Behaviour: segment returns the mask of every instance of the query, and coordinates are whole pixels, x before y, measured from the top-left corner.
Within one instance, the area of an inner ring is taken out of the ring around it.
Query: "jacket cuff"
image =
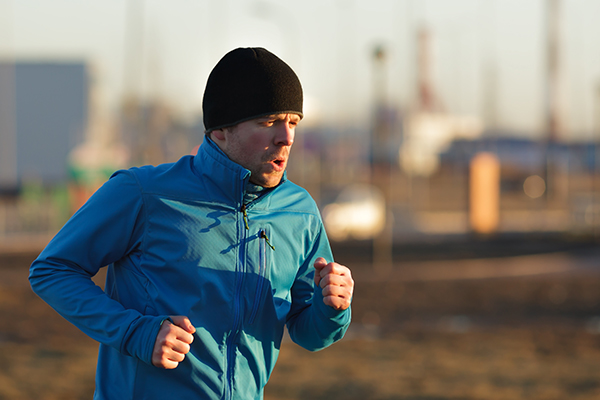
[[[152,356],[158,333],[164,321],[170,319],[166,316],[142,316],[131,324],[125,336],[120,350],[123,354],[137,358],[146,363],[152,366]]]

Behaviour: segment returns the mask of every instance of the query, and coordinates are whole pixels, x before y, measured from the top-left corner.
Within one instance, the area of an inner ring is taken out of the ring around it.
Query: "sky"
[[[376,45],[386,49],[386,97],[390,103],[404,111],[414,104],[416,68],[416,29],[425,25],[432,34],[432,77],[436,91],[447,112],[485,118],[496,126],[532,136],[542,135],[545,118],[545,10],[548,0],[170,0],[0,0],[0,59],[84,60],[92,66],[101,96],[101,105],[108,113],[114,111],[125,93],[132,93],[145,98],[163,98],[183,115],[197,115],[201,107],[203,89],[210,70],[225,53],[237,47],[257,46],[269,49],[290,64],[302,80],[306,101],[306,123],[345,126],[363,126],[368,123],[373,99],[373,53]],[[600,0],[559,0],[561,15],[561,101],[566,130],[563,139],[593,139],[594,135],[600,137],[600,117],[593,110],[600,107],[600,26],[595,20],[600,13]]]

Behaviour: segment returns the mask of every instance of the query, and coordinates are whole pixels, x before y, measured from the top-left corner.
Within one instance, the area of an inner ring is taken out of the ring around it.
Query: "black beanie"
[[[300,81],[292,69],[282,60],[264,48],[238,48],[227,53],[216,65],[209,76],[203,98],[203,118],[206,132],[235,125],[248,120],[271,114],[292,113],[297,114],[302,117],[303,95]]]

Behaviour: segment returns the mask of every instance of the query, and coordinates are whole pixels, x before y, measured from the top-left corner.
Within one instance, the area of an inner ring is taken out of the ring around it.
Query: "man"
[[[302,89],[296,74],[279,58],[262,48],[237,49],[225,55],[213,69],[207,82],[203,103],[206,137],[196,156],[185,156],[176,163],[118,171],[90,199],[57,234],[32,265],[29,278],[35,292],[80,329],[100,343],[94,399],[260,399],[277,358],[285,325],[293,341],[310,350],[319,350],[342,338],[350,322],[350,303],[354,286],[349,269],[334,262],[318,209],[306,191],[286,180],[285,171],[298,122],[302,119]],[[95,285],[90,278],[103,266],[108,265],[105,292]]]

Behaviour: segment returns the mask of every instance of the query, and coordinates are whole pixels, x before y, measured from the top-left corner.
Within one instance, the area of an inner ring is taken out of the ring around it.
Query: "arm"
[[[287,322],[288,330],[293,341],[308,350],[315,351],[322,349],[341,339],[349,326],[351,318],[351,310],[350,305],[354,283],[351,277],[349,269],[334,262],[328,263],[324,259],[333,259],[327,238],[321,224],[321,232],[316,241],[312,252],[300,270],[297,278],[292,289],[292,306]]]
[[[116,174],[92,196],[89,200],[65,225],[32,264],[29,278],[33,290],[59,313],[93,339],[116,348],[124,354],[136,357],[150,364],[155,340],[162,322],[167,317],[145,316],[135,310],[127,309],[104,293],[91,279],[102,267],[118,260],[139,249],[143,232],[143,223],[140,217],[144,210],[139,186],[134,177],[126,172]]]

